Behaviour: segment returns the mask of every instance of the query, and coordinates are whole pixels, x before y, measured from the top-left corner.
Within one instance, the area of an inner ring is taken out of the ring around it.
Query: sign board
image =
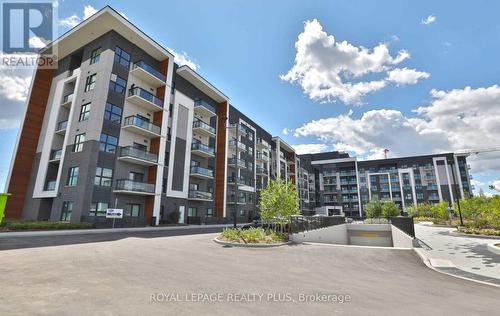
[[[123,218],[123,209],[107,209],[106,214],[106,218],[116,218],[120,219]]]

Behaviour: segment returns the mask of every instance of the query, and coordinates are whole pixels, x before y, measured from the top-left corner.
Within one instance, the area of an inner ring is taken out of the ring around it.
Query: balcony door
[[[131,180],[137,182],[143,182],[144,176],[144,174],[135,172],[129,172],[129,180]]]

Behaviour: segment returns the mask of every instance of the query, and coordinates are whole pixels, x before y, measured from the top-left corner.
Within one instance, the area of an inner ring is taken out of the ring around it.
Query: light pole
[[[239,166],[238,161],[239,163],[238,152],[238,145],[239,131],[239,127],[237,122],[233,123],[229,123],[226,127],[226,129],[231,129],[234,125],[236,132],[235,130],[236,137],[234,142],[235,146],[235,155],[234,160],[236,171],[236,176],[234,180],[234,190],[235,194],[234,203],[234,228],[237,228],[237,222],[238,200],[238,190],[239,170]],[[230,122],[228,117],[226,122]]]

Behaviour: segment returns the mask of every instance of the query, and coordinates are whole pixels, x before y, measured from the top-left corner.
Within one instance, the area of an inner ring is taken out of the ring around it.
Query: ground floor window
[[[124,215],[127,216],[134,217],[138,217],[140,214],[140,209],[141,205],[139,204],[126,204],[126,207],[124,211]]]
[[[106,202],[93,202],[90,207],[89,216],[106,216],[106,212],[108,208],[108,203]]]
[[[211,208],[207,208],[206,211],[206,216],[209,217],[213,217],[213,209]]]
[[[69,222],[71,219],[72,210],[74,205],[74,202],[70,201],[65,201],[63,203],[61,215],[61,219],[59,220]]]
[[[240,210],[240,212],[239,212],[241,217],[245,215],[245,210]]]
[[[197,216],[197,208],[195,207],[189,207],[188,210],[188,215],[189,217],[193,217]]]

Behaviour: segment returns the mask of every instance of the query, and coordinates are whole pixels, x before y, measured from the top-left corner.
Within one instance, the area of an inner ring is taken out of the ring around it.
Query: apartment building
[[[255,217],[260,193],[270,180],[279,178],[297,185],[301,210],[308,214],[331,214],[341,212],[351,216],[361,216],[366,198],[392,198],[404,207],[410,203],[439,200],[453,200],[457,182],[460,196],[471,193],[469,176],[464,156],[450,154],[375,161],[359,161],[345,153],[334,152],[298,156],[292,147],[279,137],[274,137],[231,104],[229,97],[189,67],[176,65],[172,54],[111,8],[105,7],[51,44],[58,46],[59,64],[58,69],[37,69],[29,93],[26,112],[8,177],[8,192],[12,194],[6,208],[6,217],[11,218],[95,223],[104,226],[111,224],[105,217],[107,208],[124,208],[123,226],[155,225],[170,218],[172,212],[180,212],[179,222],[198,223],[202,219],[230,220],[236,212],[242,222]]]
[[[441,201],[447,201],[452,205],[456,199],[472,195],[469,170],[466,160],[467,155],[450,153],[409,157],[359,161],[354,157],[349,157],[348,153],[330,152],[326,153],[300,155],[301,168],[305,169],[313,180],[309,182],[309,208],[302,211],[312,213],[329,215],[341,213],[351,217],[362,217],[367,203],[373,199],[394,201],[403,210],[410,205],[417,205],[421,203],[437,203]]]

